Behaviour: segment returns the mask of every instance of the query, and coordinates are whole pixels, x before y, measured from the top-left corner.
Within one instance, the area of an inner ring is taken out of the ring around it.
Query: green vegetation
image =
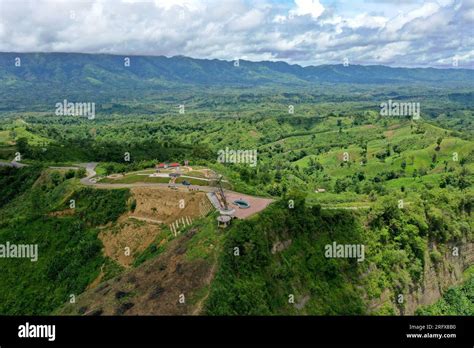
[[[207,260],[211,259],[221,251],[220,249],[225,236],[225,234],[221,231],[216,231],[216,221],[217,213],[213,213],[208,216],[200,219],[193,223],[192,227],[188,227],[187,230],[193,229],[197,229],[199,232],[194,235],[186,244],[187,251],[186,258],[189,262],[198,259],[202,259]]]
[[[467,280],[462,285],[449,288],[443,295],[442,299],[441,299],[434,304],[429,306],[419,308],[416,313],[419,315],[449,315],[453,316],[460,315],[473,315],[474,311],[474,275],[472,271],[467,274]]]
[[[97,232],[93,230],[88,230],[82,222],[72,218],[47,218],[21,223],[16,223],[0,229],[0,237],[3,242],[8,241],[12,244],[38,244],[38,262],[32,262],[28,259],[0,259],[3,273],[0,282],[0,312],[4,314],[19,315],[45,315],[68,301],[71,294],[80,294],[85,288],[98,274],[100,266],[103,261],[101,254],[101,244],[96,237]]]
[[[363,243],[363,233],[360,227],[354,226],[355,220],[350,214],[342,212],[323,212],[317,207],[309,208],[304,205],[304,199],[295,200],[295,209],[289,209],[284,201],[274,204],[257,218],[235,224],[228,232],[224,245],[220,269],[213,284],[206,308],[207,313],[212,315],[237,314],[243,315],[290,314],[303,313],[324,315],[345,314],[361,314],[365,312],[360,291],[356,288],[359,282],[360,268],[355,259],[327,259],[324,255],[324,246],[336,240],[340,243]],[[291,241],[288,248],[278,253],[272,254],[272,244],[284,241]],[[296,305],[308,295],[309,300],[302,304],[303,311],[298,311],[296,306],[289,301],[289,295],[294,295]]]
[[[253,219],[236,223],[229,231],[225,240],[219,273],[214,281],[206,312],[213,315],[234,314],[314,314],[323,315],[367,313],[367,301],[378,301],[383,291],[389,291],[389,302],[380,307],[374,314],[395,314],[405,306],[396,302],[396,294],[406,294],[421,286],[425,279],[425,265],[429,242],[441,244],[473,239],[469,224],[473,223],[466,202],[472,202],[472,197],[463,197],[438,191],[424,193],[431,203],[414,202],[410,207],[398,208],[396,200],[387,198],[377,203],[365,214],[332,210],[321,210],[320,206],[306,207],[302,198],[296,201],[294,209],[289,209],[287,203],[291,196],[274,205]],[[325,257],[324,247],[334,242],[341,244],[361,244],[365,246],[365,262],[358,264],[355,259],[329,259]],[[289,240],[289,246],[280,252],[272,252],[277,244]],[[290,293],[295,296],[295,303],[288,302]],[[439,252],[437,262],[444,262],[444,258]],[[441,220],[438,214],[442,211],[444,216]]]
[[[30,63],[18,70],[11,64],[0,64],[0,91],[0,158],[9,162],[19,153],[26,168],[0,167],[0,242],[39,243],[39,262],[0,259],[0,266],[8,270],[0,281],[0,314],[49,314],[67,301],[70,293],[79,294],[101,273],[102,281],[120,275],[125,268],[104,256],[97,235],[103,224],[113,228],[120,215],[141,208],[128,190],[86,187],[81,182],[86,170],[49,168],[98,161],[96,171],[101,183],[169,183],[169,178],[149,177],[157,162],[190,162],[192,178],[179,177],[176,182],[203,186],[212,185],[198,169],[209,168],[224,176],[223,186],[234,191],[276,199],[274,204],[256,216],[244,221],[235,221],[225,232],[217,231],[215,215],[195,220],[183,233],[200,230],[186,242],[186,259],[191,262],[198,260],[218,261],[218,270],[205,305],[205,312],[212,315],[231,314],[402,314],[410,307],[395,298],[424,288],[429,267],[439,272],[455,261],[447,257],[451,246],[472,244],[473,216],[474,127],[472,70],[417,69],[410,70],[360,66],[304,68],[282,64],[242,62],[238,70],[229,62],[195,60],[188,58],[134,57],[134,69],[124,69],[118,57],[63,54],[50,56],[25,54]],[[472,280],[447,292],[441,302],[418,311],[429,314],[463,313],[472,316]],[[421,102],[421,118],[380,116],[380,103],[390,99]],[[96,102],[96,118],[54,115],[54,104],[65,99]],[[324,255],[324,246],[333,242],[365,245],[365,262],[345,258],[327,259]],[[163,253],[172,233],[164,226],[155,241],[135,257],[133,268]],[[218,162],[218,150],[256,150],[257,165]],[[28,85],[22,84],[20,72],[32,78]],[[1,54],[0,62],[13,59],[11,54]],[[176,105],[185,105],[185,114],[180,113]],[[193,300],[205,298],[207,288]],[[294,200],[294,208],[288,208],[288,200]]]
[[[76,201],[76,213],[80,219],[93,226],[102,225],[110,221],[114,221],[121,215],[128,210],[127,202],[130,196],[128,189],[104,190],[97,190],[90,188],[82,188],[70,197]]]
[[[26,167],[21,169],[17,169],[9,167],[0,168],[0,208],[7,203],[12,200],[16,196],[21,194],[29,188],[30,188],[39,176],[41,172],[41,167],[36,166],[32,167]]]
[[[163,238],[160,234],[156,241],[148,246],[141,254],[136,257],[133,263],[133,266],[136,267],[148,260],[157,256],[166,250],[164,245],[159,245],[159,243],[162,239]]]
[[[1,209],[0,238],[1,243],[20,244],[33,244],[38,246],[38,257],[36,263],[26,259],[0,258],[2,273],[0,280],[0,313],[16,315],[44,315],[49,314],[69,300],[71,295],[78,295],[98,276],[101,266],[105,262],[106,278],[116,275],[120,269],[102,256],[102,244],[97,237],[98,231],[97,226],[113,221],[122,213],[127,210],[127,201],[129,194],[127,190],[96,190],[85,188],[73,191],[77,184],[75,177],[66,179],[66,175],[56,171],[42,171],[37,167],[27,167],[19,169],[2,168],[2,197],[8,197],[10,201]],[[65,209],[64,204],[68,204],[71,197],[77,200],[77,209],[73,215],[55,216],[50,214],[57,208]]]
[[[116,179],[106,178],[100,180],[100,183],[110,183],[121,184],[142,183],[156,183],[167,184],[171,181],[169,177],[150,177],[146,175],[131,174]],[[202,180],[198,178],[180,177],[175,180],[175,184],[180,184],[184,181],[186,181],[192,185],[208,186],[208,181]]]

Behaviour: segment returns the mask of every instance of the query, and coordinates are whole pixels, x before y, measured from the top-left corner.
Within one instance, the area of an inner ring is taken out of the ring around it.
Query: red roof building
[[[176,163],[169,163],[171,164],[165,163],[160,163],[155,166],[155,168],[159,169],[163,168],[165,169],[169,167],[174,168],[180,167],[181,166],[180,163],[174,162]]]

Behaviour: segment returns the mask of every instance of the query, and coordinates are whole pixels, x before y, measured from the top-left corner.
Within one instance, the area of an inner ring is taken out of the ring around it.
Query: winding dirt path
[[[197,302],[196,306],[192,312],[191,311],[191,315],[200,315],[204,306],[205,301],[206,301],[209,296],[210,292],[210,288],[206,295],[201,299]],[[210,271],[208,275],[205,279],[205,284],[209,286],[214,277],[217,271],[218,262],[216,256],[213,261],[213,264]]]

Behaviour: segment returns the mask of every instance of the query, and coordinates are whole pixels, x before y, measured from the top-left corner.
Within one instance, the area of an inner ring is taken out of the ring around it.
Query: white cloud
[[[195,11],[200,9],[204,6],[202,0],[201,2],[197,0],[153,0],[154,4],[158,7],[163,8],[166,10],[168,10],[174,7],[177,7],[182,9],[186,9],[191,11]],[[144,1],[142,0],[138,0],[134,2]]]
[[[291,14],[298,16],[310,15],[313,18],[318,18],[324,12],[324,8],[320,2],[319,0],[295,0],[296,9],[290,11],[290,15]]]
[[[273,18],[273,22],[276,23],[284,23],[287,19],[288,18],[284,15],[277,15]]]
[[[368,28],[380,28],[384,26],[389,20],[388,18],[381,16],[374,15],[370,15],[366,13],[363,13],[358,15],[353,18],[349,18],[343,22],[350,28],[359,28],[363,27]]]
[[[425,3],[423,6],[412,11],[407,13],[401,12],[394,18],[389,21],[388,22],[386,27],[387,31],[394,33],[399,30],[405,25],[410,22],[418,18],[426,18],[430,16],[439,10],[440,6],[435,3]]]
[[[264,13],[260,10],[252,9],[246,13],[234,19],[229,25],[229,29],[238,31],[245,30],[249,30],[254,28],[260,25],[264,21],[265,17]]]
[[[364,8],[353,8],[348,12],[341,12],[337,6],[324,8],[319,1],[299,0],[284,7],[281,2],[268,0],[171,0],[125,0],[121,2],[114,0],[86,0],[75,2],[52,0],[0,0],[0,51],[15,51],[19,52],[46,51],[157,55],[184,55],[199,58],[215,58],[232,60],[239,57],[255,60],[283,60],[290,63],[311,64],[340,63],[344,57],[360,64],[385,64],[403,66],[436,66],[452,60],[453,55],[459,56],[459,66],[472,66],[474,39],[472,33],[472,24],[474,16],[474,1],[446,0],[432,1],[421,4],[412,3],[408,6],[399,7],[385,3],[384,6],[367,2]]]

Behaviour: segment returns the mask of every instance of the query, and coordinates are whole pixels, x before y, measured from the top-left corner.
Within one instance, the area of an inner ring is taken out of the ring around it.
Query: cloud
[[[264,14],[261,10],[252,9],[243,15],[236,18],[232,21],[228,27],[230,30],[235,31],[250,30],[255,28],[262,24],[265,18]]]
[[[290,11],[290,15],[291,14],[299,16],[309,15],[313,18],[317,18],[324,12],[324,8],[321,4],[319,0],[295,0],[295,3],[296,7],[294,10]]]
[[[279,60],[306,65],[341,63],[346,56],[352,64],[382,64],[398,66],[449,66],[455,56],[459,59],[459,66],[473,68],[472,61],[474,57],[472,27],[474,19],[474,0],[407,1],[399,4],[366,0],[363,7],[335,1],[325,8],[318,0],[297,0],[293,2],[262,0],[125,0],[120,2],[115,0],[0,0],[0,51],[32,52],[30,51],[105,53],[129,55],[184,55],[198,58],[221,59]]]

